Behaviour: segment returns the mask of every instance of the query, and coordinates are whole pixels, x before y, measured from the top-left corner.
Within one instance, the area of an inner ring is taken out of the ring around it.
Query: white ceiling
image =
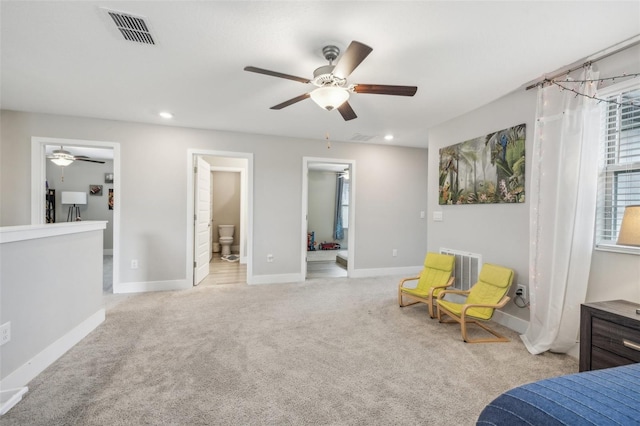
[[[345,2],[323,1],[197,1],[45,2],[1,0],[1,108],[130,121],[326,140],[327,132],[332,141],[347,141],[359,136],[373,137],[367,142],[426,147],[429,128],[488,103],[544,75],[640,33],[640,1],[561,2],[485,1],[363,1]],[[311,79],[314,68],[327,64],[321,54],[322,46],[333,43],[344,49],[354,39],[369,45],[374,50],[349,78],[350,83],[417,85],[418,91],[414,98],[354,93],[349,101],[359,118],[345,123],[337,111],[326,112],[307,99],[277,112],[269,107],[309,91],[310,85],[243,71],[249,65]],[[123,40],[101,6],[145,17],[157,44],[150,46]],[[174,118],[168,121],[157,116],[163,109],[173,112]],[[391,143],[382,138],[387,132],[396,135]]]

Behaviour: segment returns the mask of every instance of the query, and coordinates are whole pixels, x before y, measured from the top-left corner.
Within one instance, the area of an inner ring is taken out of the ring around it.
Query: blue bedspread
[[[543,380],[518,387],[505,392],[485,407],[478,419],[477,425],[507,425],[511,426],[530,425],[640,425],[640,363],[625,366],[574,374]]]

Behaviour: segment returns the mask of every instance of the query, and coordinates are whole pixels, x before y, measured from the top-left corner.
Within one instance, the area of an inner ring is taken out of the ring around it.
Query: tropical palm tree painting
[[[516,126],[440,149],[439,180],[439,204],[517,203],[523,203],[525,199],[525,146],[526,124],[521,124]]]

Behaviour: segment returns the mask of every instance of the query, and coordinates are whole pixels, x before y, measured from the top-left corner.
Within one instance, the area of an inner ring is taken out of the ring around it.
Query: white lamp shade
[[[312,100],[321,107],[330,111],[342,105],[349,97],[349,92],[343,88],[332,86],[327,86],[323,87],[320,87],[314,90],[310,94]]]
[[[630,205],[625,208],[617,243],[619,245],[640,246],[640,205]]]
[[[74,161],[69,159],[63,158],[52,158],[51,161],[55,164],[62,167],[67,166],[73,162]]]
[[[51,161],[55,164],[62,167],[68,166],[70,164],[74,161],[75,157],[68,152],[62,149],[53,151],[53,155]]]
[[[61,204],[71,204],[82,205],[87,204],[87,196],[85,192],[64,192],[64,190],[61,194]]]

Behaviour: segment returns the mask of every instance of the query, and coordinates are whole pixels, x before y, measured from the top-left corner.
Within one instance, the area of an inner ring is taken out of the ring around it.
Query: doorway
[[[355,160],[348,160],[306,157],[303,160],[303,181],[302,232],[303,238],[301,270],[305,279],[332,277],[347,277],[352,275],[355,243]]]
[[[253,154],[199,150],[188,150],[188,165],[190,177],[188,183],[187,242],[188,246],[187,267],[187,278],[195,285],[201,283],[205,285],[243,282],[251,284],[252,276],[252,207],[252,192]],[[238,220],[231,219],[219,210],[215,210],[213,202],[222,193],[238,202],[239,207],[230,215]],[[222,250],[218,236],[218,228],[220,224],[233,225],[233,243],[225,249],[230,252],[222,258]],[[197,169],[207,167],[206,178]],[[218,174],[218,182],[214,182],[214,174]],[[198,166],[198,162],[204,162],[207,166]],[[226,185],[222,189],[217,185]],[[206,201],[203,206],[202,199]]]
[[[48,194],[48,185],[51,180],[51,189],[70,190],[87,191],[88,184],[99,184],[99,192],[89,193],[93,201],[100,197],[104,198],[104,202],[94,202],[88,204],[87,208],[97,208],[99,212],[86,210],[84,219],[107,220],[107,229],[105,233],[105,247],[103,251],[104,265],[103,291],[113,293],[119,284],[120,210],[121,177],[120,166],[120,144],[113,142],[37,137],[32,137],[31,158],[31,224],[53,223],[55,216],[55,222],[66,221],[60,206],[61,197],[60,190],[54,197]],[[71,165],[79,169],[72,172],[71,167],[67,171],[67,182],[62,181],[66,167],[54,166],[52,171],[47,158],[47,151],[62,148],[77,157]],[[47,210],[47,204],[50,200],[54,201],[53,209]],[[111,162],[111,167],[104,169],[106,162]],[[89,178],[91,182],[82,180],[83,176]],[[85,170],[80,170],[80,165],[85,166]],[[49,180],[46,176],[49,167]],[[46,210],[48,215],[43,214]]]

